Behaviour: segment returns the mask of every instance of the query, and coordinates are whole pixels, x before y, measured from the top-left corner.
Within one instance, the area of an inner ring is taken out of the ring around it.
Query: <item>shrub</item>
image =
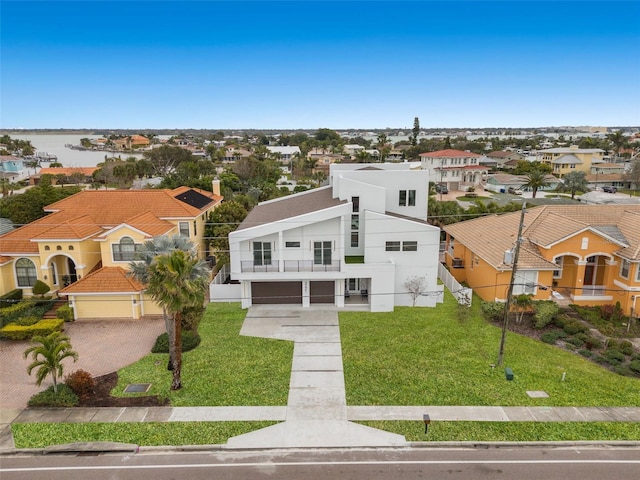
[[[557,315],[553,320],[553,324],[560,328],[564,328],[565,325],[573,320],[568,317],[565,315]]]
[[[6,293],[0,297],[0,309],[2,309],[12,305],[20,301],[23,297],[23,293],[22,289],[15,289]]]
[[[0,329],[0,338],[5,338],[11,340],[20,340],[32,338],[34,336],[46,336],[55,331],[61,331],[64,322],[59,319],[48,319],[42,320],[33,325],[27,326],[20,326],[12,323]]]
[[[57,318],[61,319],[66,322],[73,322],[74,320],[74,314],[73,309],[71,306],[67,305],[63,305],[57,309],[56,314]]]
[[[563,329],[566,333],[570,335],[574,335],[578,333],[583,333],[589,331],[588,327],[577,321],[571,321],[573,322],[566,323],[563,328]]]
[[[578,353],[583,356],[583,357],[588,358],[592,357],[594,355],[592,351],[585,349],[581,349]]]
[[[78,396],[73,392],[69,386],[63,384],[58,386],[58,394],[54,393],[53,386],[51,386],[45,390],[31,397],[28,402],[28,407],[73,407],[78,405],[79,401]]]
[[[608,362],[612,365],[618,365],[623,362],[626,358],[624,354],[618,350],[616,349],[608,349],[605,353],[604,355]]]
[[[481,311],[484,318],[490,321],[497,321],[503,318],[505,305],[503,303],[497,302],[482,302],[481,307]]]
[[[2,325],[6,325],[10,323],[23,316],[27,315],[27,312],[35,306],[30,300],[24,300],[7,307],[0,309],[0,318]]]
[[[96,381],[89,372],[79,369],[66,376],[64,382],[77,396],[81,398],[89,396],[94,390],[96,385]]]
[[[190,331],[186,331],[182,333],[182,351],[185,352],[195,349],[199,345],[201,340],[199,335]],[[169,349],[168,334],[165,332],[157,337],[156,341],[151,351],[153,353],[169,353]]]
[[[32,291],[34,295],[43,296],[50,291],[50,287],[44,282],[40,280],[37,280],[33,286]]]
[[[18,319],[14,322],[13,323],[20,326],[29,326],[34,325],[41,320],[39,317],[35,316],[25,316],[27,317],[22,317]]]
[[[603,342],[598,339],[589,335],[585,335],[587,336],[583,339],[585,347],[591,350],[595,350],[599,349],[603,347]]]
[[[630,341],[626,340],[622,340],[624,341],[620,342],[619,348],[622,353],[629,356],[633,355],[634,351],[633,345]]]
[[[540,338],[542,342],[550,344],[555,344],[558,339],[566,337],[566,335],[563,331],[557,330],[555,331],[549,332],[542,334]]]
[[[544,328],[554,320],[559,311],[559,306],[555,302],[551,301],[539,301],[534,303],[534,310],[535,328],[540,329]]]
[[[638,374],[640,374],[640,360],[633,360],[629,365],[629,369],[634,372]]]
[[[566,338],[566,342],[577,347],[581,347],[583,346],[585,342],[581,339],[577,337],[572,337],[567,339]]]

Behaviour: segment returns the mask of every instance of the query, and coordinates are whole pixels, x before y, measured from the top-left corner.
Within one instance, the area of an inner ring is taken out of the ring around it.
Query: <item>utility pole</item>
[[[507,294],[503,316],[503,323],[497,365],[501,366],[503,362],[505,342],[510,308],[515,280],[520,249],[522,238],[522,234],[524,223],[524,219],[526,211],[526,201],[523,201],[514,255],[513,262],[512,272]]]

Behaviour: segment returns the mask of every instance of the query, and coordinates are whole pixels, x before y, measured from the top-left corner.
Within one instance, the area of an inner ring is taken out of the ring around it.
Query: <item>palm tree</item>
[[[626,137],[624,135],[622,130],[617,130],[616,132],[607,135],[607,138],[613,145],[615,155],[618,157],[620,153],[620,151],[625,145],[627,141]]]
[[[537,190],[549,184],[548,180],[546,178],[547,174],[543,171],[535,169],[526,174],[527,181],[524,186],[532,189],[532,197],[536,199]]]
[[[31,354],[33,359],[32,363],[27,367],[27,373],[30,375],[33,370],[37,368],[36,377],[36,385],[40,386],[46,377],[51,375],[53,383],[54,394],[57,393],[57,380],[63,376],[63,367],[62,360],[68,357],[73,358],[75,363],[79,355],[71,349],[71,345],[68,336],[64,335],[60,331],[56,331],[46,336],[37,336],[33,337],[34,341],[39,343],[28,348],[24,353],[25,360]]]
[[[170,314],[173,320],[175,352],[173,362],[173,377],[170,390],[177,390],[182,387],[181,376],[182,351],[181,338],[181,330],[182,314],[185,309],[203,305],[208,285],[210,272],[205,262],[197,258],[194,251],[177,250],[159,255],[155,258],[149,267],[147,289],[147,293]]]
[[[562,180],[564,184],[564,188],[571,192],[571,199],[574,199],[576,192],[581,191],[586,191],[588,186],[585,172],[577,171],[567,173]]]
[[[195,245],[189,238],[179,235],[170,236],[164,235],[145,242],[140,250],[136,254],[136,259],[129,264],[130,268],[128,274],[136,280],[145,285],[149,284],[150,267],[155,258],[159,255],[168,254],[175,250],[195,251]],[[168,371],[172,369],[175,355],[175,350],[173,320],[167,313],[166,309],[163,306],[163,316],[169,341],[169,358],[167,367]]]

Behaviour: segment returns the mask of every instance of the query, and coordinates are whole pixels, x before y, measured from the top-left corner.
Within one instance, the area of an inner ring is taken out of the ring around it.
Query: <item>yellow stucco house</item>
[[[526,209],[523,234],[513,294],[531,294],[536,301],[564,297],[571,303],[587,306],[614,304],[619,303],[626,315],[630,315],[632,307],[637,316],[640,294],[640,205],[551,205]],[[484,301],[505,301],[511,277],[513,256],[521,213],[515,212],[506,214],[483,217],[446,226],[446,245],[445,260],[451,272],[459,282],[466,282]]]
[[[552,148],[539,151],[542,156],[541,159],[542,163],[546,164],[552,167],[554,175],[561,178],[568,173],[574,171],[580,171],[590,175],[593,166],[605,163],[604,157],[605,151],[601,149],[582,149],[575,145],[568,147]]]
[[[68,299],[76,318],[141,318],[145,316],[161,314],[161,309],[144,294],[145,287],[126,275],[137,249],[146,241],[161,235],[181,235],[189,237],[198,247],[198,255],[202,258],[206,257],[205,226],[208,216],[222,201],[218,182],[214,182],[213,192],[182,186],[173,190],[119,190],[83,191],[46,207],[48,215],[29,224],[0,236],[0,295],[19,287],[25,297],[32,295],[32,287],[38,279],[48,284],[52,292]]]

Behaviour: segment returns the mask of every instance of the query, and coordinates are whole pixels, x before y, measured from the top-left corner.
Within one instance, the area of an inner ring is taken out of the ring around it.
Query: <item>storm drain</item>
[[[124,393],[142,393],[146,392],[150,389],[151,385],[150,383],[139,383],[137,384],[130,384],[124,389]]]

